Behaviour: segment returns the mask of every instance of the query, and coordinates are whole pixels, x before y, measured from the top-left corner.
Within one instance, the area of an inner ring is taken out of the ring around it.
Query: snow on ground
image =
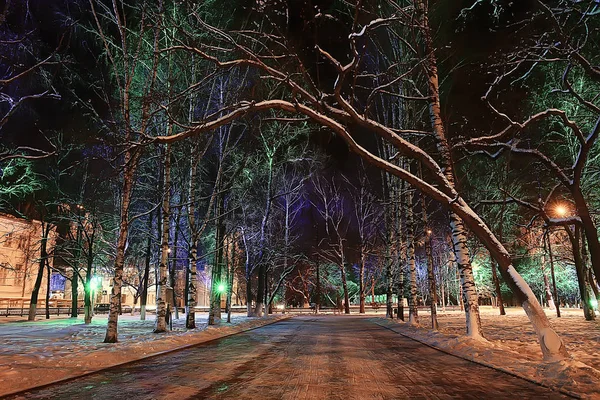
[[[177,348],[221,337],[265,324],[288,316],[277,315],[266,318],[250,318],[234,315],[231,324],[224,323],[216,327],[207,327],[207,314],[197,314],[197,329],[188,332],[184,327],[185,315],[174,321],[173,331],[165,334],[153,334],[154,316],[150,315],[148,321],[139,321],[139,316],[122,315],[119,320],[119,344],[103,344],[107,315],[96,316],[92,324],[87,326],[79,319],[59,318],[29,322],[17,317],[0,318],[0,396],[16,391],[48,383]],[[506,316],[499,316],[497,308],[481,307],[482,323],[486,340],[475,340],[464,337],[465,327],[464,314],[458,311],[439,312],[440,332],[432,332],[429,328],[429,314],[420,311],[421,327],[413,328],[404,323],[384,319],[384,312],[370,313],[381,325],[445,351],[567,392],[600,399],[600,322],[584,320],[582,310],[562,309],[562,318],[557,318],[552,311],[546,310],[554,328],[564,341],[572,359],[558,363],[544,363],[536,336],[522,308],[508,308]]]
[[[154,316],[150,315],[148,320],[140,321],[139,316],[123,315],[119,317],[119,343],[113,344],[103,343],[108,315],[99,315],[94,317],[92,324],[86,326],[81,319],[59,318],[29,322],[17,317],[0,318],[0,396],[17,391],[45,384],[167,351],[176,348],[204,342],[270,323],[285,317],[280,315],[261,318],[250,318],[238,315],[232,315],[232,324],[224,322],[217,326],[207,326],[207,313],[197,313],[196,323],[198,328],[191,330],[185,330],[185,314],[180,315],[180,320],[173,320],[173,329],[170,333],[153,334]]]
[[[465,321],[464,314],[458,311],[438,312],[439,332],[430,331],[430,313],[420,313],[421,327],[413,328],[400,321],[391,324],[388,320],[385,325],[401,333],[430,345],[467,359],[473,360],[564,391],[577,394],[586,398],[600,398],[600,321],[585,321],[581,310],[571,309],[561,309],[561,318],[556,317],[555,311],[545,310],[552,325],[564,342],[571,356],[570,360],[551,363],[543,361],[541,350],[531,324],[522,308],[506,308],[507,315],[501,317],[498,310],[490,307],[481,307],[481,317],[484,335],[487,340],[474,340],[465,337]]]

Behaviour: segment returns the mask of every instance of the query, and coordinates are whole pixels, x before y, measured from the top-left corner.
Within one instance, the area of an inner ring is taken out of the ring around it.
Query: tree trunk
[[[554,303],[548,277],[546,271],[546,266],[545,251],[543,250],[541,258],[541,270],[543,278],[544,285],[545,299],[546,304],[550,309],[554,309]],[[542,235],[542,240],[545,240],[543,236]]]
[[[219,290],[219,285],[222,284],[223,274],[223,257],[225,229],[223,220],[224,218],[224,196],[219,193],[216,205],[216,211],[215,215],[216,221],[216,239],[215,260],[211,275],[211,298],[208,324],[213,325],[219,323],[221,320],[221,293]]]
[[[425,238],[425,249],[427,261],[428,284],[430,301],[430,308],[432,329],[436,331],[439,327],[437,319],[437,292],[432,249],[432,244],[433,232],[429,226],[428,222],[427,207],[425,196],[421,192],[421,205],[422,219]],[[419,166],[419,174],[422,178],[422,168],[420,163]]]
[[[315,309],[315,313],[318,314],[321,307],[321,294],[320,273],[320,265],[318,261],[317,260],[316,267],[316,278],[317,282],[316,287],[316,298]],[[285,295],[284,297],[284,304],[285,302]]]
[[[163,165],[163,187],[161,245],[161,257],[158,272],[156,306],[156,316],[154,333],[160,333],[168,331],[167,317],[167,293],[168,271],[169,243],[170,221],[170,177],[171,153],[170,144],[166,144]]]
[[[365,250],[361,245],[361,258],[359,270],[359,314],[365,314],[365,287],[364,283],[365,263]]]
[[[48,256],[47,253],[47,244],[49,232],[49,224],[42,221],[41,224],[41,229],[42,237],[40,243],[40,258],[38,264],[38,272],[36,276],[36,280],[33,287],[31,295],[29,311],[28,317],[28,321],[35,321],[36,314],[39,294],[45,268],[45,264]]]
[[[72,282],[72,292],[71,313],[70,317],[73,318],[77,318],[78,314],[78,289],[79,277],[78,273],[75,272],[77,271],[73,271]]]
[[[574,202],[577,210],[577,214],[581,220],[581,225],[583,229],[583,232],[587,240],[587,244],[591,259],[592,268],[596,277],[600,277],[600,242],[598,236],[598,232],[593,219],[590,213],[588,205],[582,192],[580,185],[574,185],[571,189]],[[596,129],[600,129],[597,124]]]
[[[196,329],[195,318],[195,308],[197,304],[197,242],[198,240],[195,214],[196,210],[195,205],[196,198],[194,189],[197,173],[197,157],[192,163],[190,170],[190,175],[188,191],[188,222],[191,239],[190,237],[189,265],[187,270],[188,276],[186,280],[187,284],[186,313],[186,329]],[[193,156],[193,150],[191,156]]]
[[[551,244],[551,240],[550,233],[551,232],[547,231],[545,237],[546,235],[546,241],[548,248],[548,252],[550,260],[551,274],[553,289],[555,306],[557,315],[558,319],[561,317],[560,312],[560,302],[558,296],[555,276],[554,263],[553,254]]]
[[[47,277],[47,281],[45,299],[45,317],[46,319],[50,319],[50,309],[49,311],[50,306],[51,278],[51,269],[46,259]]]
[[[450,150],[442,120],[439,93],[439,84],[437,63],[427,15],[428,7],[426,0],[416,0],[416,6],[423,36],[427,61],[424,65],[428,78],[430,100],[429,101],[429,108],[431,123],[436,140],[437,149],[440,153],[441,163],[445,176],[450,185],[455,186],[454,172]],[[453,243],[458,267],[459,268],[465,308],[467,335],[471,337],[482,337],[481,325],[479,313],[478,300],[468,249],[466,245],[466,232],[463,221],[452,211],[450,217]]]
[[[93,247],[95,234],[93,232],[90,240],[88,240],[87,261],[86,270],[86,274],[84,290],[84,324],[90,324],[92,320],[93,312],[93,298],[92,298],[95,288],[91,287],[93,276],[94,267],[93,266],[94,262]]]
[[[393,319],[393,282],[394,284],[393,275],[393,267],[394,261],[393,256],[390,255],[390,250],[388,245],[386,261],[386,273],[385,278],[386,276],[386,318],[389,318]]]
[[[406,216],[407,222],[406,221],[407,251],[407,262],[409,277],[410,288],[409,303],[409,324],[414,325],[419,324],[418,312],[417,283],[415,255],[414,217],[413,202],[413,196],[412,191],[408,191],[407,196]]]
[[[177,299],[176,288],[177,284],[176,275],[176,265],[178,244],[179,236],[179,228],[181,213],[180,211],[175,219],[175,231],[174,238],[171,255],[171,260],[169,274],[170,280],[170,284],[172,291],[172,302],[174,309],[175,315],[175,319],[179,320],[178,304]]]
[[[426,249],[428,276],[429,285],[430,301],[430,306],[432,329],[437,330],[439,327],[437,319],[437,292],[435,275],[434,268],[434,263],[432,251],[431,237],[431,233],[428,233],[428,236],[426,240]]]
[[[495,288],[496,293],[497,305],[499,309],[500,315],[506,315],[506,312],[504,307],[502,295],[501,291],[500,282],[496,272],[497,264],[492,261],[492,265],[491,267],[492,271],[492,276]]]
[[[346,314],[350,314],[349,301],[348,291],[345,267],[343,261],[340,267],[342,283],[343,287],[344,305],[344,313]]]
[[[590,304],[590,295],[587,286],[584,262],[581,253],[581,228],[577,225],[575,225],[574,233],[568,226],[565,229],[570,239],[572,245],[572,249],[577,277],[581,300],[585,319],[589,321],[591,320],[595,320],[595,313]]]
[[[152,215],[152,211],[148,216],[147,234],[148,236],[146,247],[145,257],[144,272],[142,280],[142,291],[140,297],[140,320],[146,320],[146,311],[148,292],[149,277],[150,271],[150,266],[152,250],[152,222],[153,220]]]

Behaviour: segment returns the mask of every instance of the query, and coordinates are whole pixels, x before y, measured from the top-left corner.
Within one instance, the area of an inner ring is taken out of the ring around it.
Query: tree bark
[[[414,215],[414,208],[413,195],[412,191],[408,191],[406,196],[407,200],[406,215],[407,223],[406,221],[407,251],[407,262],[409,277],[410,288],[409,303],[409,324],[414,325],[419,324],[418,312],[417,283],[415,255]]]
[[[40,253],[40,258],[38,262],[38,271],[31,295],[30,302],[29,312],[28,317],[28,321],[35,321],[39,294],[45,268],[45,264],[48,256],[47,251],[47,243],[49,239],[48,237],[50,229],[50,225],[42,219],[41,224],[41,230]]]
[[[211,275],[211,298],[208,325],[215,325],[221,321],[221,293],[219,290],[219,285],[222,284],[223,274],[223,256],[225,229],[224,222],[224,197],[222,193],[217,195],[215,218],[216,218],[216,239],[215,260]]]
[[[147,240],[145,256],[144,265],[144,271],[142,281],[142,289],[140,297],[140,320],[146,320],[146,310],[148,293],[148,289],[150,269],[151,258],[152,250],[152,223],[153,219],[152,217],[153,213],[151,212],[148,216],[147,234],[148,236]]]
[[[560,303],[558,295],[555,276],[554,263],[553,254],[552,250],[551,243],[550,231],[547,231],[545,237],[546,235],[546,240],[548,248],[548,252],[550,260],[551,274],[553,289],[555,306],[557,315],[558,319],[561,317],[560,312]]]
[[[418,19],[421,23],[421,29],[425,46],[426,60],[424,67],[427,74],[430,99],[429,104],[429,109],[431,124],[436,140],[436,144],[440,155],[443,171],[449,184],[455,187],[454,170],[449,146],[441,114],[441,108],[439,94],[439,82],[437,64],[428,18],[428,5],[426,0],[416,0],[416,8],[418,15]],[[483,337],[479,312],[477,292],[475,286],[471,263],[466,242],[466,232],[463,222],[459,216],[451,211],[450,216],[450,224],[452,232],[452,239],[458,267],[460,272],[461,284],[465,309],[467,336],[474,337]]]
[[[577,277],[581,300],[585,319],[589,321],[591,320],[595,320],[595,313],[590,304],[590,295],[587,286],[584,262],[582,257],[581,248],[581,228],[577,225],[576,225],[573,232],[568,226],[565,229],[570,239],[572,245],[572,249]]]
[[[169,244],[170,228],[170,190],[171,184],[170,180],[171,158],[171,152],[170,145],[166,144],[163,165],[163,189],[161,243],[161,257],[158,271],[156,307],[156,316],[154,333],[158,333],[167,332],[169,328],[167,322],[167,293],[168,271]]]
[[[50,302],[51,280],[51,269],[49,264],[47,260],[46,259],[47,277],[46,289],[45,298],[45,317],[46,319],[50,319],[50,312],[49,310],[50,306]]]

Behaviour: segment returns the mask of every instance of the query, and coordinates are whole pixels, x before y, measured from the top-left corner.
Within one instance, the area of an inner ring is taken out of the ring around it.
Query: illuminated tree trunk
[[[266,266],[264,260],[265,249],[267,237],[267,227],[271,211],[273,193],[273,174],[274,152],[271,152],[269,148],[266,148],[267,156],[267,169],[266,196],[264,213],[262,218],[259,242],[258,261],[258,282],[256,304],[254,312],[256,316],[263,317],[264,307],[264,301],[266,289]]]
[[[46,263],[47,277],[46,287],[45,300],[45,317],[46,319],[50,319],[50,302],[51,280],[51,270],[50,266],[47,261]]]
[[[171,156],[170,144],[166,144],[163,166],[163,190],[162,213],[161,257],[158,271],[157,284],[156,311],[156,316],[154,333],[160,333],[168,331],[167,316],[167,293],[168,271],[169,243],[170,221],[170,190],[171,184],[170,180]]]
[[[359,313],[364,315],[365,311],[365,296],[366,298],[364,279],[366,258],[364,250],[361,245],[361,255],[359,269]]]
[[[88,241],[88,250],[87,257],[86,274],[84,290],[84,324],[90,324],[92,320],[92,302],[93,288],[91,287],[92,283],[93,273],[93,237],[92,240]]]
[[[542,253],[540,266],[541,264],[541,270],[544,284],[545,300],[548,307],[553,310],[555,306],[554,307],[554,303],[552,293],[550,286],[548,277],[546,271],[546,266],[545,268],[546,262],[545,255],[546,254]]]
[[[194,189],[197,173],[197,164],[199,157],[195,157],[191,163],[188,193],[188,220],[190,235],[190,245],[187,287],[186,312],[186,329],[192,329],[196,328],[195,319],[195,308],[197,304],[197,244],[198,240],[195,214],[196,210],[195,206],[196,198]],[[192,150],[192,158],[194,153]]]
[[[492,277],[494,284],[496,293],[497,305],[499,307],[499,311],[500,315],[506,315],[506,312],[504,308],[503,299],[500,284],[500,282],[496,272],[497,264],[493,262],[492,263],[491,267],[492,271]]]
[[[398,222],[397,223],[400,228],[396,235],[395,248],[395,253],[398,257],[397,261],[398,263],[398,267],[396,272],[397,278],[398,310],[398,318],[403,321],[405,320],[404,313],[404,287],[406,259],[406,252],[402,251],[403,245],[407,245],[408,242],[406,234],[407,231],[406,226],[406,183],[402,180],[400,187],[400,203],[396,206]]]
[[[434,269],[434,263],[432,249],[432,244],[433,232],[429,226],[428,222],[427,207],[425,196],[421,192],[421,208],[424,234],[425,236],[425,248],[427,263],[428,285],[430,301],[430,308],[432,329],[438,330],[437,311],[437,294],[436,281]],[[420,163],[419,166],[419,174],[422,178],[422,168]]]
[[[170,285],[172,292],[172,298],[173,310],[175,314],[175,319],[179,319],[179,316],[176,291],[177,281],[176,265],[178,244],[179,238],[179,233],[180,229],[178,228],[180,223],[181,214],[182,213],[178,212],[175,221],[175,231],[174,238],[171,255],[171,260],[169,272]]]
[[[208,325],[215,325],[221,321],[221,292],[218,286],[222,284],[223,274],[223,253],[225,229],[224,222],[224,197],[222,193],[217,195],[215,218],[216,218],[215,260],[211,275],[211,298]]]
[[[429,93],[430,97],[429,104],[429,109],[431,124],[436,140],[437,148],[440,154],[441,164],[446,178],[451,185],[455,186],[454,174],[451,155],[441,115],[441,110],[439,94],[439,84],[437,64],[434,47],[432,41],[427,13],[428,5],[426,0],[416,0],[416,7],[418,19],[421,23],[421,31],[424,40],[426,56],[426,61],[424,65],[428,78]],[[462,219],[453,212],[450,212],[450,225],[452,232],[452,239],[457,263],[460,273],[463,301],[465,305],[465,310],[467,330],[467,336],[476,337],[483,337],[479,312],[477,292],[475,286],[471,263],[466,242],[466,231]]]
[[[350,314],[349,298],[348,291],[346,272],[345,265],[345,259],[343,247],[343,242],[340,236],[339,241],[340,250],[342,255],[341,258],[341,263],[340,267],[342,284],[343,288],[344,304],[344,310],[345,314]]]
[[[118,327],[117,327],[123,279],[123,272],[129,225],[128,216],[128,212],[132,194],[132,190],[139,151],[135,152],[130,148],[125,155],[125,165],[123,175],[123,183],[122,200],[120,210],[120,216],[119,233],[117,241],[116,254],[114,265],[114,276],[110,299],[110,307],[106,333],[104,343],[114,343],[118,342]]]
[[[572,249],[577,277],[580,294],[585,320],[595,320],[595,313],[590,303],[590,294],[587,286],[584,262],[582,257],[581,248],[581,228],[576,224],[573,232],[569,227],[564,228],[570,239],[572,245]]]
[[[145,256],[144,272],[142,280],[142,292],[140,298],[140,320],[146,320],[146,311],[148,292],[149,277],[150,273],[150,268],[152,249],[152,223],[153,219],[152,215],[152,211],[148,216],[147,235],[148,235],[147,240]]]
[[[78,292],[79,274],[75,271],[73,271],[72,282],[72,286],[71,290],[72,292],[71,297],[72,295],[71,304],[71,313],[70,317],[73,318],[77,318],[78,314]]]
[[[414,325],[419,324],[418,312],[417,283],[415,255],[414,215],[414,210],[413,195],[412,191],[408,191],[406,197],[407,201],[406,214],[407,223],[406,221],[407,251],[407,262],[409,277],[410,288],[409,303],[409,324]]]
[[[40,256],[38,263],[38,271],[31,295],[30,302],[28,321],[35,321],[39,294],[43,278],[44,271],[48,256],[47,251],[47,245],[49,238],[50,225],[42,219],[41,224]]]

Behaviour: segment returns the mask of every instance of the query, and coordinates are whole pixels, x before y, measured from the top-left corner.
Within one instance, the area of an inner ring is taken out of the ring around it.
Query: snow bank
[[[544,362],[536,335],[524,311],[520,308],[507,309],[507,316],[500,316],[497,310],[489,307],[481,307],[481,317],[485,339],[479,340],[464,336],[465,326],[464,314],[460,312],[446,312],[438,311],[439,331],[435,332],[423,327],[412,327],[400,321],[379,319],[379,323],[403,335],[462,358],[477,362],[573,395],[591,399],[600,399],[600,354],[598,354],[598,345],[600,338],[600,323],[596,321],[585,321],[581,310],[561,310],[562,317],[558,318],[549,310],[545,310],[556,332],[561,336],[570,354],[570,359],[557,362]],[[429,314],[422,314],[421,324],[427,324]]]
[[[289,317],[280,315],[261,318],[253,318],[233,316],[231,325],[224,322],[217,326],[207,326],[207,314],[197,314],[197,328],[193,330],[185,330],[185,315],[175,321],[172,332],[160,334],[152,333],[154,320],[139,321],[139,316],[121,316],[119,322],[119,343],[113,344],[102,343],[106,327],[106,316],[95,317],[91,325],[84,325],[81,319],[56,319],[47,321],[0,323],[0,396],[65,379],[79,376],[113,366],[216,339],[268,324]]]

